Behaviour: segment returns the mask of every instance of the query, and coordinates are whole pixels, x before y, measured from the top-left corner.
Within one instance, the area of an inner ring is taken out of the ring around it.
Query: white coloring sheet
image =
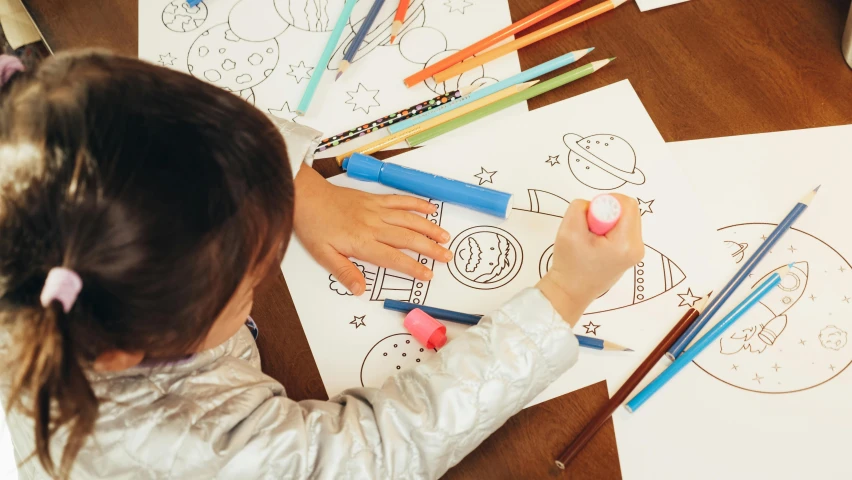
[[[521,72],[518,57],[515,52],[438,85],[430,79],[412,88],[404,86],[404,78],[432,64],[512,23],[507,0],[411,0],[402,30],[394,44],[390,44],[390,33],[398,2],[386,1],[351,66],[339,80],[335,81],[338,66],[374,1],[362,0],[357,3],[327,68],[318,70],[316,65],[343,8],[344,0],[207,0],[192,8],[183,0],[145,0],[139,2],[139,57],[181,71],[240,95],[261,110],[277,117],[308,125],[331,136],[468,85],[487,85]],[[315,75],[323,75],[306,116],[298,116],[295,112],[310,78]],[[525,103],[511,111],[526,111]]]

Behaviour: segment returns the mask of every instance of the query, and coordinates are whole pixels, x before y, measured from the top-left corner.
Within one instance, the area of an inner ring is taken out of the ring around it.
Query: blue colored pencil
[[[386,299],[383,304],[384,309],[406,313],[415,309],[419,309],[436,319],[454,322],[472,326],[478,324],[483,315],[470,314],[416,304],[408,302]],[[601,350],[628,351],[633,351],[633,350],[606,340],[580,335],[575,335],[578,339],[580,346],[592,349]]]
[[[334,51],[352,12],[358,0],[347,0],[328,41],[319,59],[305,91],[296,110],[299,115],[304,115],[308,109],[321,79],[323,73],[327,67]]]
[[[465,105],[512,86],[517,85],[535,78],[577,61],[595,48],[594,47],[571,52],[541,64],[494,84],[481,88],[470,94],[450,104],[446,104],[416,117],[391,125],[388,130],[392,134],[423,122],[454,109]]]
[[[343,59],[339,65],[336,80],[349,68],[357,52],[376,19],[385,1],[386,0],[376,0],[367,14],[354,38],[345,53]]]
[[[688,364],[692,362],[702,351],[721,336],[724,332],[773,289],[781,283],[782,279],[790,270],[792,263],[783,271],[774,273],[757,287],[753,292],[701,338],[690,348],[680,356],[665,370],[627,403],[626,408],[629,412],[634,412]]]
[[[804,196],[765,240],[757,250],[752,254],[735,275],[712,301],[705,311],[696,321],[675,343],[665,355],[671,360],[678,358],[732,294],[736,290],[768,252],[789,229],[797,219],[806,209],[815,196],[820,187],[818,186]]]

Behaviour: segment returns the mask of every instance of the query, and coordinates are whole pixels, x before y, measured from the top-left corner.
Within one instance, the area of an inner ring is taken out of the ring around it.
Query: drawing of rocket
[[[431,281],[425,282],[391,271],[373,266],[363,268],[370,300],[377,301],[391,299],[473,313],[484,314],[499,306],[522,289],[536,284],[551,266],[554,236],[570,202],[552,193],[529,189],[529,206],[517,206],[507,221],[494,225],[478,225],[466,220],[462,207],[438,202],[438,209],[429,219],[454,235],[450,250],[454,252],[454,258],[446,266],[423,256],[414,257],[422,264],[434,270],[435,274]],[[595,301],[585,313],[590,314],[612,311],[647,301],[669,291],[685,280],[686,275],[669,257],[647,245],[645,255],[642,261],[624,275],[614,286]],[[331,289],[341,295],[348,294],[345,289],[330,276]],[[554,235],[540,235],[544,231],[552,231]]]
[[[737,326],[735,331],[728,336],[723,336],[720,340],[721,353],[730,355],[743,351],[754,353],[761,353],[768,347],[774,344],[787,326],[788,319],[786,314],[804,295],[807,284],[809,270],[807,262],[803,261],[794,263],[792,268],[779,285],[763,298],[760,304],[763,308],[756,307],[747,313],[746,317],[754,319],[752,325],[744,328]],[[767,277],[787,267],[781,266],[765,275],[752,286],[752,290],[762,283]]]

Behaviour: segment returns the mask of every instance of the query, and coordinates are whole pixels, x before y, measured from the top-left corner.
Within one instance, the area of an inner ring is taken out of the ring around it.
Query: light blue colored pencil
[[[388,131],[393,134],[452,110],[507,88],[533,79],[577,61],[595,48],[591,47],[586,49],[571,52],[541,64],[489,86],[481,88],[470,94],[453,102],[440,106],[425,113],[390,126]]]
[[[344,57],[339,66],[335,80],[339,79],[342,74],[349,68],[357,52],[373,25],[385,1],[386,0],[376,0],[367,14],[349,47],[344,54]]]
[[[693,345],[683,353],[666,369],[627,403],[625,408],[630,412],[635,412],[662,387],[712,343],[716,341],[725,331],[754,306],[774,288],[780,284],[784,276],[789,273],[793,264],[789,264],[784,271],[773,273],[763,282],[744,300]]]
[[[300,115],[304,115],[307,111],[322,77],[322,73],[327,69],[329,62],[334,51],[352,12],[358,0],[347,0],[328,41],[318,61],[313,74],[301,99],[296,111]]]
[[[702,314],[691,326],[672,346],[666,354],[667,359],[673,360],[681,354],[698,335],[704,327],[758,264],[787,231],[791,228],[800,215],[804,212],[819,190],[819,185],[803,197],[740,268],[734,277],[720,290]]]

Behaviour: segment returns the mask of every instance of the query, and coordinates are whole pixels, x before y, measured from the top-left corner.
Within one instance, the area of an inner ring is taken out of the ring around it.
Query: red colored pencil
[[[436,63],[406,78],[404,82],[407,86],[411,87],[456,64],[474,55],[527,28],[559,12],[580,1],[581,0],[559,0],[544,8],[483,39]]]
[[[393,44],[395,39],[401,30],[404,22],[406,13],[409,5],[409,0],[400,0],[398,8],[392,26],[390,44]]]
[[[565,469],[567,465],[584,447],[611,416],[616,409],[626,400],[628,396],[664,355],[668,349],[693,323],[698,317],[709,301],[710,293],[705,298],[699,301],[697,305],[689,309],[686,313],[625,382],[622,386],[613,396],[596,414],[569,446],[565,449],[555,462],[560,469]]]

